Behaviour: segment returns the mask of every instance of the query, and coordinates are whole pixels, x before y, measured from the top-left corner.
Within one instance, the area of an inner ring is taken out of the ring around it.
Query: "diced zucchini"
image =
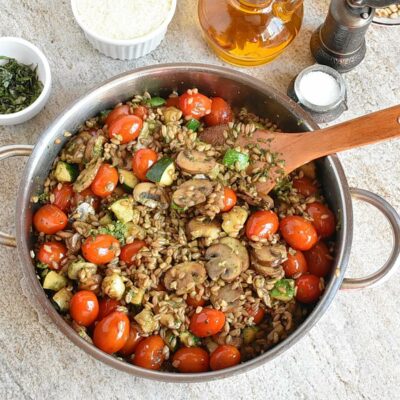
[[[295,281],[292,279],[281,279],[276,282],[273,289],[270,292],[270,296],[275,299],[286,302],[291,300],[294,296],[295,292]]]
[[[122,185],[124,189],[130,193],[131,193],[134,188],[139,182],[138,178],[134,175],[132,171],[124,170],[125,169],[120,169],[118,170],[119,176],[119,181]]]
[[[141,312],[134,317],[135,321],[139,324],[144,333],[151,333],[159,327],[158,321],[155,319],[154,315],[151,311],[147,309],[143,309]]]
[[[68,280],[63,276],[54,271],[49,271],[45,278],[43,282],[43,288],[46,289],[54,291],[58,291],[66,286],[67,286]]]
[[[199,128],[201,125],[201,124],[197,119],[191,118],[186,125],[187,129],[192,130],[194,132],[196,132]]]
[[[125,238],[132,237],[132,238],[141,240],[145,239],[146,235],[146,230],[142,227],[137,224],[132,222],[128,222],[126,225]]]
[[[183,331],[185,332],[181,332],[179,336],[180,341],[186,346],[189,347],[195,347],[199,345],[201,341],[200,340],[200,339],[188,331]]]
[[[79,173],[77,166],[63,161],[58,161],[56,165],[56,168],[54,173],[54,177],[60,182],[74,182],[76,179]]]
[[[176,122],[180,120],[182,116],[182,111],[178,109],[175,107],[167,107],[162,110],[163,115],[165,123],[167,124]]]
[[[168,330],[167,330],[165,334],[164,340],[167,345],[172,352],[176,351],[178,347],[178,337],[174,335],[172,331]]]
[[[61,313],[62,312],[67,312],[69,309],[70,302],[73,296],[72,292],[66,288],[64,287],[56,293],[55,294],[52,299],[57,305]]]
[[[102,226],[106,226],[113,223],[112,217],[111,217],[110,213],[106,213],[101,219],[100,217],[99,224]]]
[[[139,306],[142,303],[145,292],[145,290],[141,288],[132,287],[129,291],[130,303],[131,304]]]
[[[225,154],[223,160],[223,164],[229,167],[233,167],[237,166],[239,170],[243,170],[247,168],[249,164],[249,155],[241,152],[239,152],[233,149],[228,149]]]
[[[175,172],[175,167],[174,163],[172,159],[168,157],[163,157],[152,166],[147,173],[146,176],[151,182],[159,183],[162,186],[170,186],[173,182],[173,176]]]
[[[166,104],[166,100],[160,97],[153,97],[149,100],[148,104],[152,107],[158,107],[162,106]]]
[[[95,274],[97,271],[97,265],[95,264],[84,261],[81,259],[82,260],[75,261],[70,263],[68,267],[68,277],[73,280],[77,280],[78,278],[78,274],[79,274],[81,270],[85,269],[91,274]]]
[[[125,224],[132,221],[134,217],[133,200],[133,198],[123,198],[116,201],[109,207],[112,212],[114,213],[118,220]]]
[[[244,344],[248,344],[252,343],[256,338],[256,335],[259,330],[259,328],[255,326],[250,326],[252,327],[247,327],[243,329],[243,338]]]

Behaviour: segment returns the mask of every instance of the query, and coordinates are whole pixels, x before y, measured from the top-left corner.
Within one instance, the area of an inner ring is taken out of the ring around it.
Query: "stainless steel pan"
[[[106,364],[134,375],[159,380],[174,382],[185,382],[205,381],[229,376],[240,373],[261,365],[278,356],[303,337],[327,310],[339,289],[359,289],[373,286],[388,278],[399,260],[400,246],[400,219],[396,212],[385,200],[374,194],[364,190],[349,188],[343,170],[337,157],[333,155],[317,161],[325,194],[340,223],[340,229],[337,235],[335,270],[328,281],[324,295],[306,320],[285,340],[261,356],[229,369],[199,374],[179,374],[145,370],[124,362],[104,353],[79,337],[55,310],[46,296],[36,276],[30,253],[32,242],[31,221],[34,207],[30,202],[31,196],[40,192],[44,181],[55,157],[68,139],[63,136],[64,131],[74,132],[81,123],[97,113],[146,90],[154,94],[166,95],[173,90],[181,91],[193,87],[210,96],[221,96],[227,100],[235,107],[245,106],[258,115],[269,118],[287,132],[319,129],[311,118],[296,103],[262,82],[251,77],[229,69],[199,64],[169,64],[138,69],[115,78],[96,88],[67,108],[49,127],[40,137],[35,147],[24,145],[3,146],[0,150],[0,160],[16,156],[30,156],[20,182],[20,187],[16,204],[16,237],[0,232],[0,244],[17,247],[23,270],[32,292],[37,298],[44,310],[65,335],[79,347]],[[394,246],[390,256],[384,266],[370,276],[358,279],[350,279],[344,278],[351,248],[353,230],[352,197],[368,202],[378,208],[388,219],[392,228],[394,237]]]

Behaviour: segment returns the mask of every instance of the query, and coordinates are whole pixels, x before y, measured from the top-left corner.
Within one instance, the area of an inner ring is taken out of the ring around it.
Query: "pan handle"
[[[355,188],[351,188],[350,191],[353,198],[364,201],[372,205],[382,212],[390,224],[393,235],[393,247],[390,255],[384,265],[375,272],[365,277],[359,278],[344,278],[341,289],[346,290],[356,290],[374,287],[384,282],[393,274],[400,263],[400,219],[399,215],[393,207],[385,200],[381,197],[373,193],[366,190]]]
[[[0,147],[0,161],[4,160],[11,157],[24,156],[30,156],[33,150],[34,146],[30,145],[8,145]],[[16,239],[14,236],[4,233],[0,231],[0,245],[11,247],[16,247]]]

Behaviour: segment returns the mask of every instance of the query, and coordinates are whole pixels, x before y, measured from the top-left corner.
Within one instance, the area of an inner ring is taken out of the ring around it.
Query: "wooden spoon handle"
[[[392,107],[336,125],[313,132],[302,134],[302,145],[312,153],[314,158],[318,158],[330,154],[373,143],[400,136],[400,105]]]

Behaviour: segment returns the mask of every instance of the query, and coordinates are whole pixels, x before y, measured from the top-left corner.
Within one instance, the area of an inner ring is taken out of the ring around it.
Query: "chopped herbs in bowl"
[[[47,102],[51,91],[51,73],[49,64],[47,59],[41,50],[31,43],[21,38],[13,37],[0,37],[0,125],[13,125],[22,123],[31,119],[41,111]]]
[[[12,58],[5,56],[0,56],[0,114],[9,114],[21,111],[33,103],[39,96],[43,89],[43,84],[39,79],[37,73],[37,66],[23,64]],[[2,64],[3,60],[7,61],[3,64]]]

